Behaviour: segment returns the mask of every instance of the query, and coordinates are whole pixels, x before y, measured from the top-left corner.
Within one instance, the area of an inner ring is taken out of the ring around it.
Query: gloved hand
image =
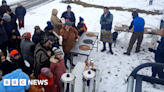
[[[151,48],[148,48],[150,52],[155,52],[155,50]]]
[[[157,43],[160,43],[160,41],[157,41]]]

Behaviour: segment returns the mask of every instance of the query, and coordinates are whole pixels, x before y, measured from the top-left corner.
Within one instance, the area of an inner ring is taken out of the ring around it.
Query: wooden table
[[[122,29],[114,29],[115,31],[122,32],[133,32],[133,28],[130,30],[129,29],[129,26],[125,25],[122,25]],[[144,34],[147,34],[158,35],[157,33],[153,33],[147,32],[149,31],[147,30],[152,28],[145,27],[144,30]],[[129,30],[130,31],[127,31],[125,30]],[[159,29],[156,30],[159,31]]]

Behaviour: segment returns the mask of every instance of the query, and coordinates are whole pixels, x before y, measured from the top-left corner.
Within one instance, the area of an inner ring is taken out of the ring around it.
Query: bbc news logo
[[[33,85],[40,85],[44,86],[48,85],[48,80],[44,79],[46,80],[36,80],[38,79],[32,80],[28,80],[28,81],[25,79],[4,79],[3,82],[4,86],[20,86]]]

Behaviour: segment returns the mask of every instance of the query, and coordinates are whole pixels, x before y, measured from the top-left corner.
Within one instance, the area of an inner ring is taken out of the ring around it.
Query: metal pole
[[[70,72],[71,74],[71,70],[73,62],[73,55],[74,54],[70,53],[71,57],[70,55]]]
[[[133,92],[134,81],[134,77],[130,76],[128,80],[128,82],[127,91],[125,92]]]
[[[67,87],[67,83],[64,83],[64,92],[66,92]]]

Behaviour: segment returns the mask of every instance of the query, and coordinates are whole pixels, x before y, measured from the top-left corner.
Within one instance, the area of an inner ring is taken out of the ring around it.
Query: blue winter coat
[[[5,29],[3,25],[0,25],[0,45],[2,45],[2,43],[6,42],[8,39],[8,37]]]
[[[104,14],[102,15],[100,20],[101,28],[101,29],[105,29],[107,31],[111,31],[113,22],[113,15],[109,12],[107,16],[105,17],[107,18],[104,18]]]
[[[61,18],[64,17],[66,19],[68,19],[72,22],[76,22],[75,16],[73,12],[70,13],[70,18],[68,15],[67,11],[63,13],[61,17]]]
[[[17,7],[15,10],[15,13],[18,19],[22,20],[22,18],[23,20],[26,13],[26,9],[22,6],[20,6],[21,7]]]
[[[161,40],[161,42],[160,42],[158,47],[156,51],[155,52],[155,58],[156,62],[163,63],[164,63],[164,37],[162,37]]]
[[[3,92],[25,92],[25,90],[28,90],[30,86],[29,84],[28,86],[28,80],[30,80],[29,76],[23,72],[22,71],[21,69],[18,69],[6,75],[2,78],[2,81],[0,81],[0,91]],[[18,79],[18,85],[19,85],[19,79],[26,79],[26,86],[9,86],[4,86],[4,82],[3,84],[4,79],[10,79],[10,85],[11,85],[12,81],[12,79]]]
[[[11,22],[7,23],[9,22],[4,21],[4,24],[3,24],[5,28],[8,38],[9,39],[11,39],[11,34],[12,30],[16,30],[15,31],[19,37],[20,35],[20,34],[16,26],[15,26],[13,21],[11,19]]]
[[[40,34],[38,34],[35,32],[32,38],[32,40],[35,44],[36,46],[40,41],[43,36],[44,36],[44,32],[42,30]]]
[[[133,32],[144,32],[144,29],[145,23],[144,19],[140,17],[136,17],[133,21],[132,23],[134,27]]]

